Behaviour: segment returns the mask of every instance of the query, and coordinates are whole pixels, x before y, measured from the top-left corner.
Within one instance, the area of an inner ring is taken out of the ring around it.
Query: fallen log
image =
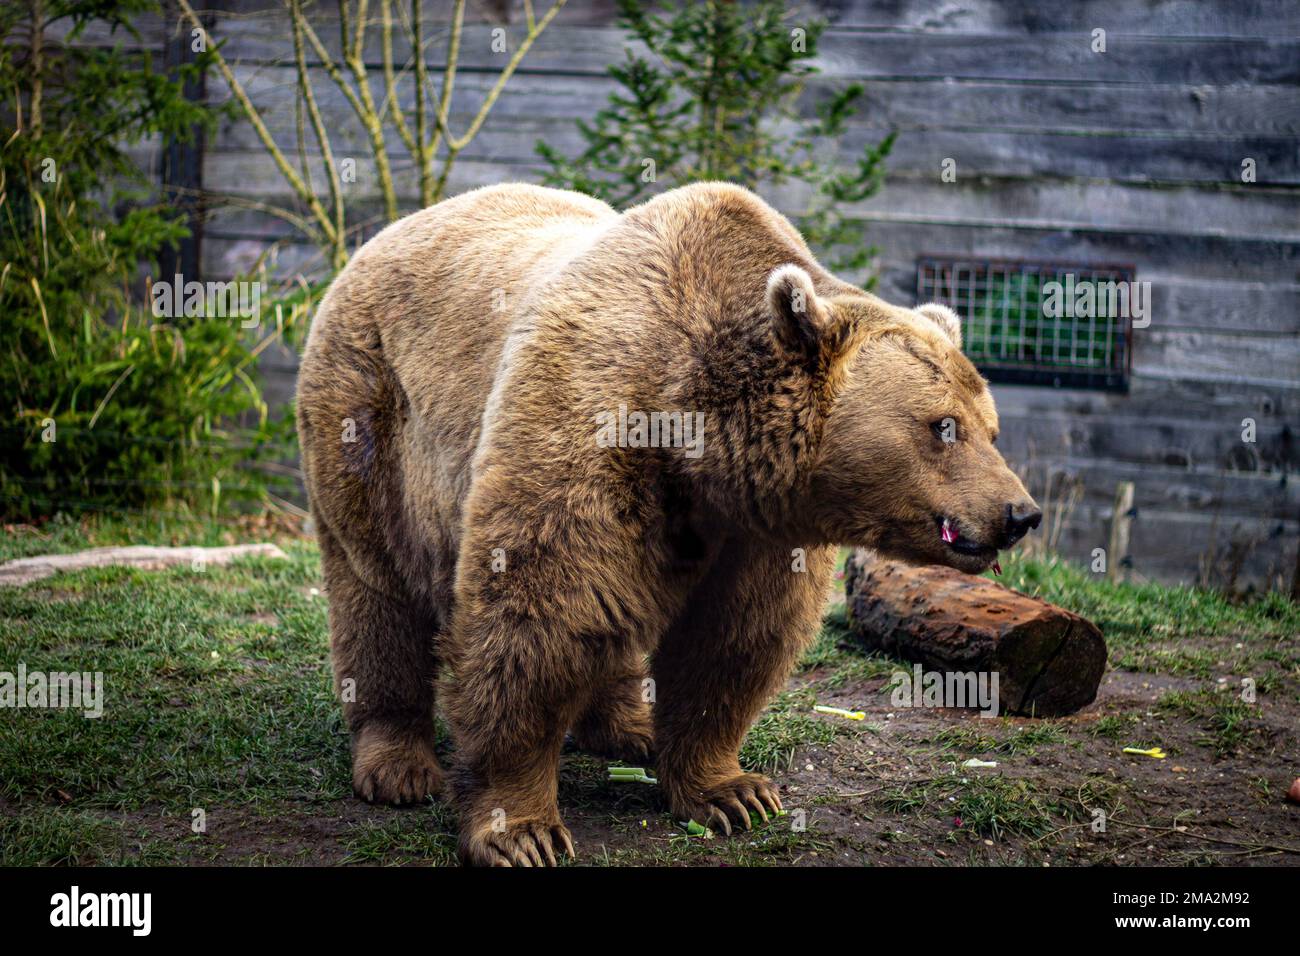
[[[1095,700],[1108,653],[1100,629],[1080,616],[1044,601],[1013,591],[987,579],[940,567],[912,567],[880,558],[871,551],[855,550],[846,564],[846,609],[852,633],[865,646],[939,672],[997,674],[999,712],[1044,717],[1070,714]]]
[[[184,547],[112,546],[71,553],[40,556],[13,560],[0,565],[0,586],[19,586],[57,573],[111,565],[123,565],[152,570],[178,565],[224,565],[239,557],[256,556],[284,559],[288,556],[274,544],[247,544],[221,547]]]

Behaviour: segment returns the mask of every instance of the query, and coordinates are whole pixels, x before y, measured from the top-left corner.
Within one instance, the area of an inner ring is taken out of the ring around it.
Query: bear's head
[[[850,290],[819,297],[806,270],[788,264],[772,272],[767,282],[767,303],[779,349],[805,363],[824,382],[825,410],[820,444],[806,486],[817,536],[829,542],[872,547],[887,556],[918,563],[944,564],[973,574],[995,566],[1000,549],[1008,548],[1041,522],[1041,511],[995,447],[1000,424],[987,383],[960,350],[960,319],[946,306],[931,303],[912,310],[892,308],[874,297]]]

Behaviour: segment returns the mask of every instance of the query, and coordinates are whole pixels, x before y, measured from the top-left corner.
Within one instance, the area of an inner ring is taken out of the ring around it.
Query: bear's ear
[[[775,269],[768,277],[766,297],[776,339],[782,349],[793,356],[816,357],[827,346],[826,338],[832,326],[832,308],[816,295],[811,278],[805,270],[796,265],[786,264]]]
[[[954,346],[960,349],[962,344],[961,338],[961,323],[957,314],[949,306],[939,303],[928,303],[917,307],[917,311],[937,325],[951,341]]]

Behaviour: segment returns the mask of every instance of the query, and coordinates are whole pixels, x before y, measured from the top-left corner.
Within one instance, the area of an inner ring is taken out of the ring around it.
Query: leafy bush
[[[706,180],[727,180],[758,190],[793,182],[802,186],[804,209],[793,217],[811,246],[839,270],[865,270],[876,252],[866,244],[864,224],[844,216],[841,206],[874,196],[883,182],[883,163],[895,140],[892,132],[875,146],[867,146],[852,167],[842,168],[824,158],[835,154],[848,122],[857,112],[864,88],[856,83],[826,94],[811,113],[805,108],[806,81],[818,71],[812,64],[825,23],[819,20],[793,21],[783,0],[760,0],[746,5],[718,0],[663,3],[661,16],[638,0],[619,0],[620,23],[655,55],[661,67],[629,51],[626,61],[608,70],[621,87],[590,122],[577,124],[587,148],[571,160],[541,141],[536,149],[549,166],[546,184],[583,191],[622,208],[662,188]]]
[[[153,0],[36,0],[0,10],[0,87],[7,97],[0,109],[7,131],[0,166],[0,314],[4,314],[4,353],[0,360],[0,385],[7,411],[0,429],[0,513],[19,519],[90,507],[135,508],[168,502],[210,508],[237,497],[263,497],[271,477],[241,466],[282,455],[291,432],[269,416],[252,368],[260,344],[231,317],[157,318],[135,297],[141,268],[155,271],[158,252],[186,235],[185,227],[164,197],[149,196],[148,181],[124,150],[148,136],[187,139],[196,125],[212,124],[209,112],[183,97],[183,82],[208,64],[204,57],[172,78],[155,71],[146,53],[74,44],[92,24],[109,27],[113,37],[135,33],[128,20],[157,8]],[[67,29],[66,41],[56,45],[47,34],[55,23]]]

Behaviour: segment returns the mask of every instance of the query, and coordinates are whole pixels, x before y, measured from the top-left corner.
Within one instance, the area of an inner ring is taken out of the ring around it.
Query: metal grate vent
[[[1131,362],[1131,318],[1137,301],[1129,296],[1143,294],[1134,281],[1136,270],[1130,266],[1104,266],[1018,260],[968,259],[921,257],[917,265],[917,302],[940,301],[955,309],[963,323],[963,350],[990,381],[1127,391]]]

